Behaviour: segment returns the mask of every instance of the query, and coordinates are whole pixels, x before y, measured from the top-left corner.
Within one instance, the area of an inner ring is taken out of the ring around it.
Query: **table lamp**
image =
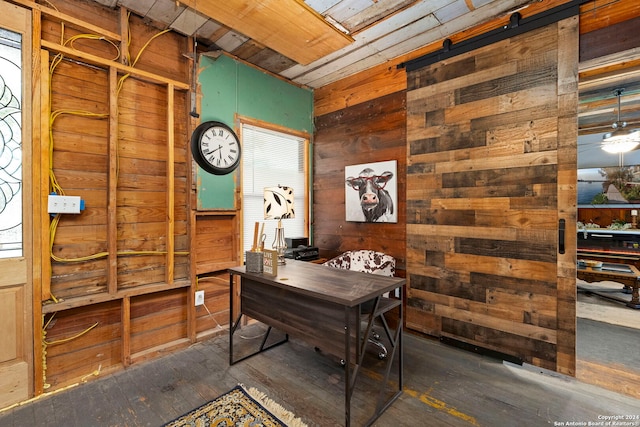
[[[264,220],[274,219],[278,220],[274,241],[272,247],[277,252],[278,264],[281,265],[287,264],[284,255],[287,246],[284,234],[284,229],[282,225],[282,219],[295,218],[293,188],[279,185],[276,187],[264,187]]]

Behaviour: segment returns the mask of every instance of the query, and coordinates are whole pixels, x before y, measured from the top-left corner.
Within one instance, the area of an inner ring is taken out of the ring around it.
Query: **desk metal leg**
[[[384,326],[385,331],[390,341],[391,346],[391,350],[386,363],[384,376],[376,404],[376,409],[374,415],[366,422],[366,426],[372,425],[395,400],[402,395],[403,389],[403,344],[402,340],[403,336],[403,300],[402,289],[400,289],[401,294],[400,299],[398,325],[392,337],[391,333],[383,313],[378,316],[381,320]],[[390,397],[385,400],[385,393],[389,380],[393,363],[397,355],[398,359],[398,388]],[[369,322],[374,322],[375,318],[372,314]]]
[[[285,338],[279,341],[265,347],[266,341],[267,341],[272,330],[272,326],[268,326],[258,350],[234,360],[233,357],[233,335],[239,324],[242,314],[238,316],[237,322],[230,328],[230,352],[229,350],[230,358],[229,362],[231,366],[232,365],[238,362],[242,361],[262,352],[288,342],[289,335],[285,333]]]
[[[363,364],[366,347],[368,342],[367,338],[371,332],[376,318],[380,318],[391,345],[391,351],[387,358],[383,377],[376,403],[375,412],[364,425],[370,427],[396,399],[401,396],[403,388],[403,314],[403,299],[402,288],[400,297],[398,325],[394,333],[392,333],[384,316],[385,312],[377,314],[380,302],[380,297],[376,298],[373,309],[369,315],[367,325],[363,331],[360,324],[362,314],[360,305],[356,311],[355,328],[355,362],[352,371],[351,366],[351,329],[350,314],[354,310],[345,310],[345,345],[346,353],[345,357],[346,363],[345,368],[345,426],[350,426],[350,406],[357,379]],[[398,356],[398,388],[389,398],[385,399],[385,395],[394,361]]]
[[[231,273],[230,278],[230,302],[229,345],[229,364],[231,365],[244,360],[257,354],[282,344],[288,342],[289,335],[285,333],[285,338],[268,346],[265,346],[273,327],[267,325],[268,328],[257,351],[253,352],[238,359],[234,360],[233,351],[234,347],[233,340],[234,333],[240,324],[243,315],[241,306],[240,311],[236,319],[234,319],[233,302],[233,276]]]
[[[351,382],[351,329],[350,314],[351,310],[349,308],[345,308],[345,359],[345,427],[350,427],[350,405],[353,389]],[[354,367],[354,378],[357,370]]]
[[[237,320],[233,318],[234,314],[234,275],[230,273],[229,290],[230,299],[229,304],[229,333],[230,331],[229,340],[229,362],[231,366],[234,362],[233,361],[233,335],[235,327],[239,323],[241,316],[238,316]]]

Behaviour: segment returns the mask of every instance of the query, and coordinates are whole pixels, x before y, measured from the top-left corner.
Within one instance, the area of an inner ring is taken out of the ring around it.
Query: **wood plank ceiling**
[[[160,0],[94,0],[108,7],[122,6],[164,28],[170,28],[185,35],[193,36],[210,50],[223,50],[241,59],[299,84],[317,88],[387,61],[499,16],[508,16],[515,10],[525,7],[532,0],[303,0]]]

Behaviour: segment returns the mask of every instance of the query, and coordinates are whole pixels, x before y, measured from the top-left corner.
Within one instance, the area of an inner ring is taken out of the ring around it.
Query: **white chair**
[[[330,267],[356,271],[392,277],[395,273],[395,258],[384,253],[371,250],[354,250],[345,252],[338,256],[327,261],[323,264]],[[379,351],[377,356],[381,359],[387,358],[388,350],[380,340],[380,335],[373,329],[371,335],[368,339],[368,342],[376,346]],[[369,313],[373,309],[374,301],[371,301],[362,305],[363,313]]]
[[[395,273],[395,258],[384,253],[371,250],[355,250],[346,252],[325,262],[324,264],[331,267],[382,275],[392,277]]]

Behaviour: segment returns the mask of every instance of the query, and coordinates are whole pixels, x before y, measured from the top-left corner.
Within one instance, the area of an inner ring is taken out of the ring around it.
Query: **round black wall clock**
[[[210,173],[217,175],[224,175],[233,171],[238,167],[241,157],[241,148],[239,140],[234,131],[228,126],[223,123],[215,121],[208,121],[200,124],[194,131],[191,138],[191,150],[194,159],[201,168]]]

